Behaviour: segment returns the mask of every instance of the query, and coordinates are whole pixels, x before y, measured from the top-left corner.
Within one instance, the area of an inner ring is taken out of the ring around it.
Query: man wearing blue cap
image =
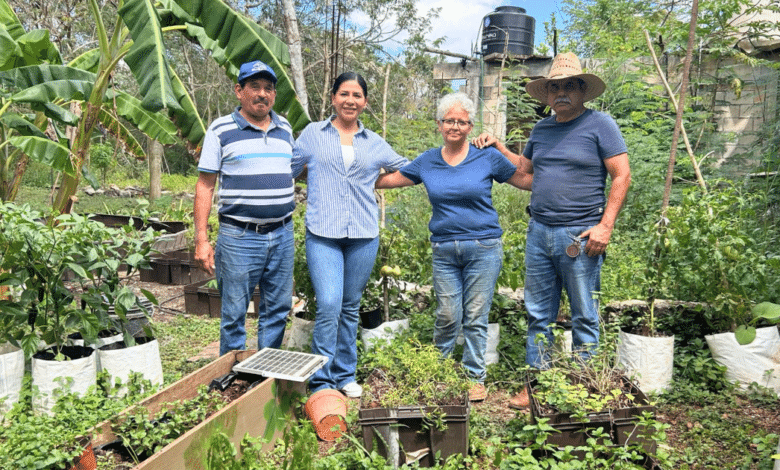
[[[221,296],[220,355],[236,349],[244,350],[246,341],[245,316],[255,288],[259,288],[258,317],[258,349],[281,346],[287,315],[291,309],[294,251],[292,213],[295,207],[293,175],[300,173],[302,165],[293,165],[292,152],[294,141],[290,123],[272,110],[275,102],[277,77],[272,68],[259,60],[241,64],[234,91],[240,104],[230,115],[219,117],[211,123],[205,137],[198,167],[199,177],[196,186],[194,213],[196,262],[208,273],[215,274]],[[220,185],[217,194],[219,231],[215,250],[208,240],[208,220],[217,179]]]

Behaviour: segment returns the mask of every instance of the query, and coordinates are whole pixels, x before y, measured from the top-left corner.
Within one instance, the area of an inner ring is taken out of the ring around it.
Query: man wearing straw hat
[[[616,122],[607,114],[586,108],[584,103],[600,96],[607,86],[597,75],[583,73],[579,60],[574,53],[563,53],[555,56],[548,76],[528,82],[525,89],[531,96],[550,107],[554,114],[538,122],[533,129],[520,157],[519,169],[524,176],[525,189],[531,190],[526,250],[525,306],[528,312],[528,334],[526,346],[526,363],[535,368],[546,368],[549,357],[543,344],[552,344],[553,337],[550,325],[557,319],[563,287],[569,298],[572,315],[572,346],[581,358],[588,359],[598,343],[599,335],[598,294],[600,290],[600,271],[615,223],[626,196],[631,180],[627,148]],[[509,157],[517,157],[491,135],[483,134],[473,140],[476,146],[495,145],[497,149]],[[509,407],[519,409],[528,407],[528,396],[525,390],[511,399]],[[605,198],[606,175],[611,177],[611,188]]]

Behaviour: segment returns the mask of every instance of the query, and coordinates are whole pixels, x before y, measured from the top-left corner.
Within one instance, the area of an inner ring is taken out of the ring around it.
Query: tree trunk
[[[153,201],[157,199],[161,196],[161,172],[163,153],[163,145],[158,141],[149,138],[148,160],[150,177],[149,200]]]
[[[287,34],[287,42],[290,54],[292,78],[299,100],[304,110],[308,113],[308,97],[305,79],[303,72],[303,63],[301,45],[301,37],[298,28],[298,23],[295,9],[294,0],[282,0],[284,21]]]

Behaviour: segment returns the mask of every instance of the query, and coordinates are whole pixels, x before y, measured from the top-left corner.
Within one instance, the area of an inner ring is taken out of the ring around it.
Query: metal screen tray
[[[303,382],[327,363],[328,358],[324,356],[306,353],[268,348],[264,348],[233,367],[234,371],[274,378]]]

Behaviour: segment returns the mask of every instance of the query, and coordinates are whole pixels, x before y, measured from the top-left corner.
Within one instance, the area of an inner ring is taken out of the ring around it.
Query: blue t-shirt
[[[536,124],[523,151],[523,156],[531,160],[533,167],[533,180],[530,207],[532,217],[543,224],[556,226],[593,225],[600,223],[606,202],[605,187],[607,172],[603,160],[627,152],[627,148],[616,122],[607,114],[587,109],[582,115],[572,121],[558,123],[552,115]]]
[[[443,159],[441,148],[429,149],[399,171],[416,184],[424,183],[432,208],[432,215],[429,225],[432,243],[459,240],[477,240],[501,237],[503,232],[499,224],[498,215],[492,204],[492,188],[493,180],[503,183],[515,173],[516,167],[493,147],[478,149],[470,144],[466,158],[456,166],[451,166]]]

